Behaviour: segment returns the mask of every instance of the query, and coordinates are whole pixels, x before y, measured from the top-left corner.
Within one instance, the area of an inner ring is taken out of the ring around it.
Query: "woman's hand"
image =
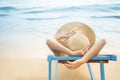
[[[77,68],[85,62],[83,61],[80,59],[81,60],[72,61],[74,62],[68,61],[66,62],[65,65],[67,68],[72,69],[76,69]]]
[[[90,47],[88,46],[90,45],[86,46],[82,49],[81,50],[77,50],[73,51],[72,55],[69,56],[84,56],[88,51]]]

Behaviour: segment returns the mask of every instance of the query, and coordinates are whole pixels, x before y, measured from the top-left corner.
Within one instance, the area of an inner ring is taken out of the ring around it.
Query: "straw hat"
[[[68,39],[68,44],[67,42],[68,48],[70,48],[72,50],[81,50],[82,48],[88,46],[86,45],[90,45],[90,43],[87,37],[84,35],[80,33],[77,33]]]
[[[91,48],[94,44],[96,39],[95,32],[87,25],[83,23],[77,22],[71,22],[69,23],[68,23],[59,28],[55,35],[55,39],[62,44],[67,47],[73,50],[78,50],[79,48],[79,50],[83,48],[85,46],[90,45]]]

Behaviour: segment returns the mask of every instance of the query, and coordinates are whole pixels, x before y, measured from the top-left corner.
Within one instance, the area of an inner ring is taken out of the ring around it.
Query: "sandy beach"
[[[6,38],[3,38],[4,40],[1,47],[0,48],[0,54],[1,52],[0,61],[0,80],[47,80],[48,76],[48,68],[47,59],[46,59],[48,54],[51,53],[47,46],[46,47],[45,40],[47,40],[43,37],[39,37],[36,35],[28,35],[28,33],[26,38],[26,35],[16,34],[18,35],[12,35],[7,36],[7,40],[4,39]],[[79,67],[78,69],[74,70],[70,70],[66,68],[63,64],[59,64],[59,80],[79,80],[77,79],[86,80],[90,80],[90,76],[87,67],[87,65],[85,64]],[[117,55],[118,60],[115,62],[110,62],[109,64],[105,64],[105,68],[106,80],[119,80],[120,78],[119,74],[120,72],[120,59],[119,61],[120,56],[118,52],[114,52],[118,54]],[[100,80],[100,78],[99,64],[92,64],[93,71],[95,75],[95,78],[96,80]],[[112,51],[112,47],[111,49],[107,49],[107,45],[102,51],[102,52],[107,51],[104,53],[112,53],[109,51]],[[54,74],[55,63],[54,61],[53,64],[53,74]],[[54,77],[52,74],[52,78],[54,78]],[[19,36],[19,37],[16,36],[20,35]],[[2,40],[1,41],[2,43]]]

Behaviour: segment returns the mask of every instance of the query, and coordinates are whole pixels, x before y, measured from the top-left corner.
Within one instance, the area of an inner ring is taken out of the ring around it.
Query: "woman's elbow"
[[[47,46],[51,41],[50,39],[47,39],[46,42]]]
[[[101,40],[104,45],[107,43],[105,39],[103,39]]]
[[[47,45],[54,43],[54,40],[52,39],[47,39],[46,42]]]

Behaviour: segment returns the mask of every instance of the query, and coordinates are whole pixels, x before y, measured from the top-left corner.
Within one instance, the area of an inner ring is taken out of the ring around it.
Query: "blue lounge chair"
[[[104,67],[104,63],[108,63],[110,61],[116,61],[117,59],[116,55],[114,54],[115,55],[112,54],[110,55],[100,55],[92,57],[87,63],[91,78],[91,80],[95,80],[94,73],[93,75],[92,69],[90,65],[90,63],[100,63],[100,68],[101,76],[101,80],[105,80],[105,74]],[[64,57],[60,57],[62,56],[58,57],[53,55],[48,55],[47,59],[48,61],[48,80],[52,80],[51,73],[52,75],[52,61],[55,61],[53,60],[57,61],[56,65],[55,76],[55,80],[58,80],[58,61],[63,63],[63,64],[68,60],[76,60],[82,58],[82,56],[78,56]]]

